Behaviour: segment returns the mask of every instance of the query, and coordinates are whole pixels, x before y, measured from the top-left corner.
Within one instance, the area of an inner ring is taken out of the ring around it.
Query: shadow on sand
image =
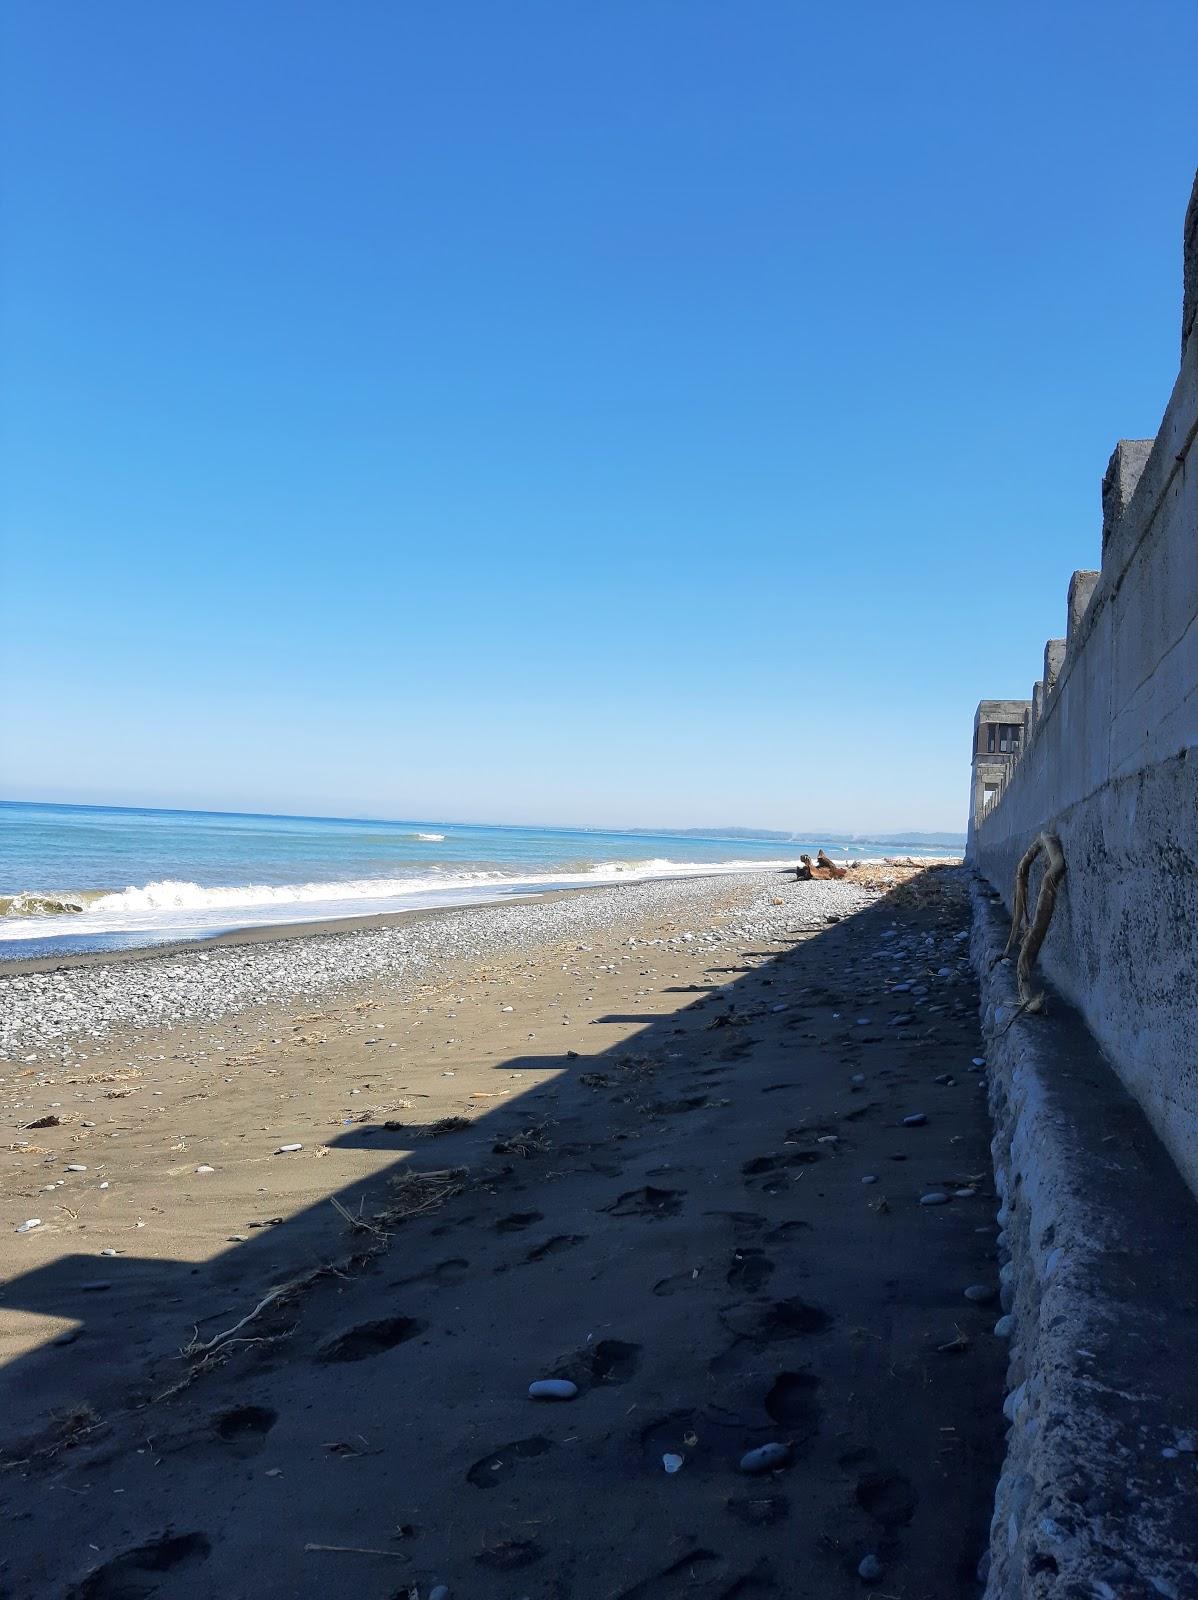
[[[882,1590],[947,1600],[974,1592],[998,1457],[1002,1358],[990,1315],[962,1303],[962,1286],[994,1274],[985,1105],[964,1065],[977,1050],[975,990],[964,964],[962,874],[931,874],[841,923],[712,972],[725,979],[674,1013],[600,1019],[644,1025],[614,1048],[555,1058],[558,1077],[457,1129],[414,1139],[410,1127],[352,1126],[330,1146],[403,1151],[393,1166],[281,1221],[262,1215],[246,1239],[202,1264],[74,1254],[4,1285],[6,1307],[76,1319],[78,1330],[11,1365],[3,1377],[19,1414],[55,1416],[49,1426],[8,1443],[2,1460],[10,1514],[0,1589],[10,1600],[328,1594],[386,1600],[445,1581],[457,1595],[583,1597],[847,1595],[859,1592],[858,1561],[871,1552],[896,1580]],[[910,998],[886,994],[896,952],[906,975],[952,968],[913,1028],[892,1025]],[[531,1402],[529,1382],[565,1377],[580,1391],[568,1405]],[[747,1450],[779,1444],[779,1468],[750,1476],[739,1465]],[[954,1184],[967,1196],[933,1213],[917,1203],[923,1188]],[[901,1122],[916,1100],[930,1117],[916,1138]],[[497,1070],[547,1067],[544,1055],[506,1059]]]

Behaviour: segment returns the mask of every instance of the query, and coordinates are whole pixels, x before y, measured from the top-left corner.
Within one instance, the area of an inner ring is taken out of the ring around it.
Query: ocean
[[[838,858],[952,853],[920,841],[782,837],[503,826],[425,821],[387,821],[0,802],[0,960],[151,945],[255,927],[327,920],[505,898],[600,883],[794,865],[800,852],[825,847]]]

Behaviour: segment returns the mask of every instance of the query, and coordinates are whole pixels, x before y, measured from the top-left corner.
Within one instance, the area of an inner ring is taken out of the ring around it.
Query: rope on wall
[[[1067,868],[1059,837],[1053,833],[1041,832],[1017,865],[1014,890],[1012,924],[1006,947],[998,960],[1005,959],[1018,943],[1017,975],[1020,1005],[1008,1027],[1023,1013],[1035,1014],[1044,1011],[1045,996],[1043,992],[1033,993],[1031,986],[1031,971],[1046,936],[1055,905],[1060,882]],[[1034,915],[1020,943],[1020,934],[1027,917],[1028,886],[1032,865],[1042,853],[1047,863],[1037,898]]]

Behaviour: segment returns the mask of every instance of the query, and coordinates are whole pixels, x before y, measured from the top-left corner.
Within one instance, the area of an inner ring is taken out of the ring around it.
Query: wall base
[[[993,1116],[1003,1315],[995,1331],[1010,1339],[1007,1457],[996,1492],[985,1600],[1129,1600],[1141,1596],[1181,1600],[1198,1595],[1198,1203],[1075,1011],[1051,995],[1046,1017],[1022,1017],[1004,1032],[1017,1007],[1012,965],[993,966],[1009,925],[988,884],[975,878],[972,953],[980,984]]]

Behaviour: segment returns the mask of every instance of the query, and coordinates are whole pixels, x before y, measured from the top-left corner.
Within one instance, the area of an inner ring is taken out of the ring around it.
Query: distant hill
[[[928,832],[916,831],[884,834],[850,833],[817,829],[793,830],[788,831],[727,827],[723,828],[689,828],[669,829],[651,828],[622,830],[640,834],[663,834],[687,838],[762,840],[797,843],[820,841],[827,844],[842,844],[850,847],[866,843],[891,847],[905,846],[940,847],[959,850],[964,848],[966,837],[963,832]]]

